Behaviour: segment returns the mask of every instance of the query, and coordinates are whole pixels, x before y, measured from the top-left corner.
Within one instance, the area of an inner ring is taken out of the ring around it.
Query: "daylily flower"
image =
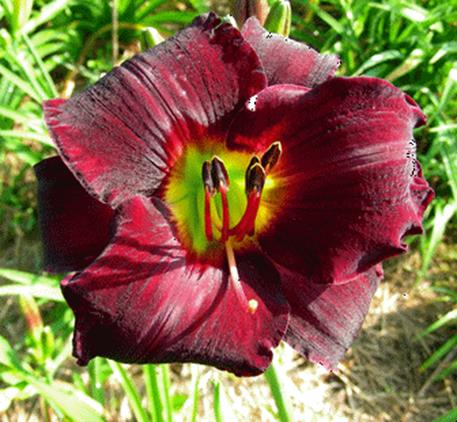
[[[266,369],[272,358],[272,351],[282,339],[313,361],[333,369],[358,332],[382,275],[381,260],[406,251],[403,236],[420,233],[422,214],[433,196],[416,160],[412,129],[426,121],[416,102],[389,83],[380,79],[332,77],[339,63],[336,56],[319,54],[305,45],[266,32],[254,18],[248,19],[241,32],[210,13],[164,42],[117,67],[90,88],[68,100],[56,99],[44,103],[46,120],[60,155],[38,163],[39,203],[47,271],[72,271],[62,282],[62,292],[75,314],[74,354],[81,365],[98,355],[124,362],[194,362],[208,364],[241,375],[257,375]]]

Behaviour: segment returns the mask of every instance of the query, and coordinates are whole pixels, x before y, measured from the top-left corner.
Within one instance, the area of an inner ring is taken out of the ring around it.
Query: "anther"
[[[211,173],[211,164],[208,160],[203,163],[202,170],[202,178],[205,189],[206,190],[213,194],[215,193],[215,188],[213,180]]]
[[[280,156],[282,152],[282,147],[281,142],[277,141],[272,143],[268,149],[263,155],[261,159],[261,163],[267,174],[272,170],[279,160]]]
[[[250,167],[246,173],[245,184],[245,189],[248,196],[253,190],[259,193],[262,191],[266,178],[266,173],[264,169],[261,164],[256,163]]]
[[[217,190],[221,186],[228,188],[229,184],[229,179],[227,171],[223,161],[218,157],[214,156],[211,162],[211,173],[214,184]]]

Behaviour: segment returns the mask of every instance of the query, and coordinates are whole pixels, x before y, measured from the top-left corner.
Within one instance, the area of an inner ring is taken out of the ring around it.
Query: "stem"
[[[264,375],[268,383],[276,405],[278,413],[278,417],[281,422],[292,422],[291,411],[290,413],[289,404],[284,396],[281,387],[279,373],[272,362],[268,369],[265,371]]]

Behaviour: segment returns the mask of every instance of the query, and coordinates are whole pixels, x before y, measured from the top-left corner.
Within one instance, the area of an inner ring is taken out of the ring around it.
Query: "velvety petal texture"
[[[257,96],[254,108],[246,107],[234,123],[230,141],[232,147],[263,151],[274,141],[282,141],[283,154],[275,172],[277,194],[273,195],[282,205],[267,230],[257,235],[263,249],[275,260],[291,270],[297,271],[313,283],[343,283],[357,277],[382,260],[407,250],[402,238],[408,234],[421,232],[422,213],[434,194],[420,173],[416,158],[412,129],[424,122],[424,116],[413,100],[389,83],[377,78],[335,78],[307,92],[293,86],[276,85],[263,91]]]
[[[74,339],[74,353],[82,365],[95,356],[103,356],[124,362],[194,362],[207,364],[231,371],[238,375],[256,375],[266,369],[272,359],[272,348],[276,347],[286,331],[289,307],[281,292],[278,274],[273,266],[259,254],[254,252],[239,256],[238,266],[243,290],[247,300],[256,300],[257,308],[251,313],[240,299],[223,262],[220,267],[188,262],[186,254],[177,240],[168,220],[169,216],[160,201],[136,197],[122,205],[118,211],[116,232],[112,241],[99,258],[82,273],[63,281],[62,288],[65,297],[76,315],[76,331]]]
[[[46,120],[54,140],[64,161],[86,188],[103,202],[115,205],[137,194],[151,196],[160,185],[186,144],[193,142],[206,142],[212,138],[223,138],[232,115],[248,98],[266,86],[266,78],[257,56],[250,45],[244,40],[239,31],[229,24],[223,24],[213,13],[196,19],[193,24],[158,46],[134,57],[120,66],[115,68],[88,90],[66,101],[59,99],[44,102]]]
[[[49,272],[63,272],[81,270],[93,261],[102,251],[110,240],[111,234],[111,224],[114,213],[110,207],[98,201],[91,196],[87,192],[75,178],[59,157],[52,157],[42,161],[34,167],[38,182],[38,213],[44,252],[44,269]]]
[[[339,65],[340,61],[338,57],[334,55],[323,55],[308,46],[277,34],[266,31],[254,16],[247,20],[242,29],[242,33],[245,39],[252,45],[259,56],[264,67],[268,78],[268,85],[283,84],[287,83],[301,85],[308,87],[314,87],[334,76],[335,72]]]
[[[311,361],[322,365],[329,370],[335,370],[339,361],[360,331],[363,322],[368,311],[371,300],[382,278],[382,267],[378,265],[350,282],[342,285],[327,285],[311,283],[299,276],[286,270],[281,272],[283,286],[286,297],[291,307],[290,322],[285,338],[286,342]]]

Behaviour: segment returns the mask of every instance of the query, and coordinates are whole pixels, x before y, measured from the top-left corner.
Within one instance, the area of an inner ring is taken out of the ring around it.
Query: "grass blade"
[[[0,63],[0,75],[1,75],[26,94],[35,100],[36,102],[41,103],[42,99],[40,96],[30,84],[2,65]]]
[[[450,338],[433,353],[421,366],[419,370],[423,371],[434,365],[457,346],[457,334],[456,334]]]
[[[223,422],[223,418],[221,408],[221,400],[220,381],[218,380],[214,380],[213,383],[213,404],[215,421],[218,422]]]
[[[41,58],[34,47],[27,35],[23,34],[22,38],[30,53],[34,59],[38,66],[43,77],[47,84],[47,91],[48,97],[58,97],[59,95],[55,85]]]
[[[31,32],[39,26],[49,21],[58,14],[66,7],[67,7],[71,0],[55,0],[42,8],[38,15],[31,19],[23,26],[22,31],[23,35]]]
[[[192,392],[192,405],[191,422],[196,422],[197,420],[198,411],[199,397],[199,388],[200,374],[197,368],[194,364],[192,367],[193,386],[192,387],[193,394]]]
[[[119,379],[123,389],[127,397],[137,422],[148,422],[149,420],[146,412],[141,403],[141,399],[136,388],[131,379],[124,368],[120,363],[114,361],[108,360],[109,365],[113,371]]]
[[[170,380],[169,369],[168,365],[161,365],[161,376],[163,393],[166,413],[166,422],[173,422],[173,413],[171,400],[170,393]]]
[[[146,390],[150,412],[153,421],[158,422],[163,422],[163,408],[159,383],[157,372],[157,366],[150,364],[144,365],[143,370]]]
[[[0,286],[0,296],[25,295],[27,294],[35,298],[39,298],[59,302],[64,302],[64,299],[60,290],[57,286],[54,288],[50,286],[37,285],[27,286],[15,284],[6,285]]]

